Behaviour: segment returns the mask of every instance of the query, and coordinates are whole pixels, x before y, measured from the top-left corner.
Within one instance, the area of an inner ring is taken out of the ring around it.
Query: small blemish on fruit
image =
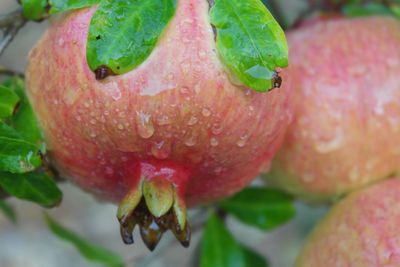
[[[274,71],[274,76],[273,74],[272,80],[273,88],[280,88],[282,83],[282,78],[280,77],[278,72]]]

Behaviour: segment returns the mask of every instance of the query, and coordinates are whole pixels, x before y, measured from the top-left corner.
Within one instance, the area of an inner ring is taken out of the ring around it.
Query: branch
[[[17,22],[25,21],[25,19],[23,15],[22,8],[19,8],[7,14],[1,14],[0,17],[0,28],[6,28],[10,26],[15,24]]]
[[[0,15],[0,28],[4,30],[4,35],[3,39],[0,43],[0,57],[6,48],[14,38],[18,32],[21,27],[23,27],[26,22],[27,21],[23,15],[22,10],[20,7],[19,9],[3,15]]]
[[[19,77],[24,78],[24,73],[12,70],[6,69],[5,69],[0,66],[0,75],[13,76],[17,76]]]

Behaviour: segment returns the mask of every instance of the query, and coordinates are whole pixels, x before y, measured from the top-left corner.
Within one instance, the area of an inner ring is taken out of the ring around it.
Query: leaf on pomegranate
[[[220,207],[225,211],[231,214],[242,222],[256,227],[263,230],[270,230],[292,219],[295,214],[295,209],[293,203],[293,198],[285,193],[275,190],[267,188],[247,188],[230,198],[219,203]]]
[[[67,11],[73,9],[77,9],[92,6],[96,4],[100,3],[101,0],[48,0],[49,6],[51,7],[49,13],[50,14],[55,14],[61,12]]]
[[[2,136],[0,136],[0,170],[7,171],[14,173],[24,173],[29,172],[34,170],[41,165],[42,162],[38,152],[39,152],[39,147],[26,141]]]
[[[44,214],[47,224],[50,229],[57,237],[70,243],[75,246],[78,251],[89,261],[102,263],[108,266],[124,266],[122,258],[117,254],[90,243],[69,230],[65,228],[52,219],[48,214]]]
[[[280,26],[268,10],[260,0],[215,0],[215,4],[210,11],[210,15],[211,23],[217,28],[217,34],[216,43],[219,53],[228,69],[246,86],[257,91],[264,92],[280,86],[280,82],[275,69],[279,67],[283,68],[288,66],[288,48],[284,32]]]
[[[23,8],[23,13],[26,18],[30,20],[41,20],[47,12],[47,8],[48,4],[47,0],[21,0],[22,10]]]
[[[350,17],[366,16],[375,15],[387,15],[396,16],[396,15],[392,10],[392,9],[388,7],[383,4],[377,3],[350,3],[345,5],[344,5],[342,9],[342,13]]]
[[[215,214],[216,213],[211,213],[209,218],[206,224],[203,236],[202,244],[201,248],[200,267],[246,267],[246,262],[244,253],[241,247],[228,230],[220,220]]]
[[[11,222],[15,224],[17,221],[16,215],[14,210],[6,201],[2,200],[1,202],[0,200],[0,209],[2,210],[3,214],[7,216]]]
[[[28,173],[22,174],[15,174],[7,172],[0,172],[0,184],[3,189],[9,194],[18,198],[31,201],[45,207],[51,207],[58,204],[62,198],[62,193],[58,187],[53,179],[47,174]]]
[[[19,106],[16,112],[7,122],[21,135],[23,139],[31,143],[40,145],[39,144],[43,139],[42,134],[40,130],[33,110],[27,98],[25,91],[25,84],[23,79],[16,77],[7,79],[3,84],[3,85],[14,91],[19,97],[21,101]]]
[[[19,98],[17,94],[8,88],[0,85],[0,119],[3,119],[12,116],[19,102]]]
[[[1,121],[0,122],[0,137],[6,137],[14,139],[22,139],[21,135],[8,125],[5,123]]]
[[[177,0],[103,0],[97,9],[92,18],[89,30],[87,49],[87,60],[91,69],[97,73],[102,73],[96,78],[103,79],[106,75],[113,74],[122,74],[130,71],[140,64],[150,55],[156,44],[159,37],[175,12]]]
[[[251,249],[248,248],[242,245],[241,246],[242,250],[244,254],[246,265],[248,267],[268,267],[268,263],[264,257]]]

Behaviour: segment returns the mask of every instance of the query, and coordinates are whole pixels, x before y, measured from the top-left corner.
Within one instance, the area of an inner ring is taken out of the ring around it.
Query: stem
[[[14,38],[18,32],[21,27],[23,27],[26,22],[26,20],[22,12],[22,8],[13,11],[9,13],[2,15],[0,15],[0,28],[4,30],[4,35],[3,39],[0,43],[0,57],[6,48]]]
[[[0,28],[5,28],[15,24],[18,22],[25,21],[25,19],[22,12],[22,8],[19,8],[9,13],[0,15]]]
[[[2,69],[0,66],[0,75],[13,76],[17,76],[22,78],[24,77],[24,73],[12,70],[6,69]]]

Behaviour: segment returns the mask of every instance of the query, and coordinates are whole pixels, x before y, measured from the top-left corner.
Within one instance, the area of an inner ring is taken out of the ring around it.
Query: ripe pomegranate
[[[207,1],[199,0],[178,1],[176,13],[161,36],[156,47],[146,61],[130,72],[119,76],[110,76],[103,80],[96,80],[95,75],[89,68],[86,59],[86,48],[88,29],[95,7],[68,13],[53,20],[49,28],[30,54],[26,75],[28,94],[48,142],[50,158],[61,174],[100,198],[120,203],[117,216],[121,224],[121,233],[125,243],[132,243],[132,229],[139,223],[142,237],[150,249],[154,248],[164,231],[170,228],[185,246],[189,244],[190,230],[186,216],[186,207],[217,200],[235,193],[249,184],[270,162],[271,158],[280,145],[290,116],[289,103],[290,86],[287,82],[284,87],[267,93],[259,93],[231,82],[217,53],[213,30],[208,17],[209,5]]]
[[[273,161],[271,170],[266,176],[269,182],[290,192],[310,202],[327,201],[367,184],[382,179],[399,170],[400,162],[400,89],[400,21],[390,17],[366,17],[353,19],[345,18],[337,18],[329,20],[322,20],[312,25],[308,24],[288,34],[291,64],[287,74],[298,88],[294,97],[294,119],[289,127],[283,144]]]
[[[311,233],[296,262],[295,267],[343,267],[347,266],[356,267],[400,266],[400,238],[398,228],[400,221],[400,178],[394,178],[389,180],[382,182],[351,194],[336,205]]]

